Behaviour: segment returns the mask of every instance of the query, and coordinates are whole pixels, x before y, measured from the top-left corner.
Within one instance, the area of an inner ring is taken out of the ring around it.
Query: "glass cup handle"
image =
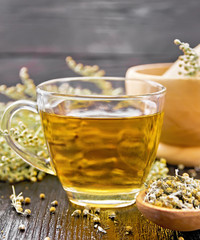
[[[47,173],[51,174],[56,175],[55,171],[51,164],[50,163],[49,159],[42,158],[32,153],[19,144],[15,143],[9,134],[9,131],[11,126],[11,122],[14,115],[20,110],[27,110],[31,111],[35,113],[38,113],[37,105],[35,102],[27,100],[20,100],[13,103],[7,107],[2,117],[1,125],[1,129],[4,130],[8,130],[8,134],[4,136],[9,146],[14,150],[17,155],[21,157],[24,161],[30,164],[36,168]]]

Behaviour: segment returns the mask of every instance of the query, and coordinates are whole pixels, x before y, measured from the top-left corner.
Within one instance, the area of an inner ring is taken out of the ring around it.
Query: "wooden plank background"
[[[101,220],[101,226],[106,229],[107,234],[100,233],[94,228],[94,224],[90,215],[85,219],[82,215],[78,218],[71,217],[71,215],[75,209],[82,209],[82,208],[74,206],[68,202],[66,195],[57,178],[53,176],[46,176],[44,180],[36,183],[24,182],[15,184],[16,194],[23,192],[23,197],[31,197],[31,204],[22,207],[25,209],[27,208],[31,209],[31,216],[27,218],[16,213],[11,206],[9,198],[12,192],[11,188],[11,184],[5,183],[0,183],[0,240],[44,240],[47,236],[51,238],[51,240],[180,240],[179,237],[184,237],[184,240],[200,240],[200,231],[184,232],[179,232],[161,228],[148,220],[138,211],[135,205],[115,210],[116,214],[116,219],[118,223],[116,225],[108,216],[114,210],[108,209],[102,209],[99,216]],[[49,209],[53,200],[58,200],[58,205],[55,214],[50,214]],[[129,235],[125,235],[125,226],[133,226],[133,233]],[[18,228],[20,224],[25,224],[25,231],[21,232]],[[42,201],[39,197],[40,193],[45,193],[46,198]],[[174,172],[174,167],[170,167],[170,173]]]
[[[36,0],[32,1],[22,0],[1,0],[0,15],[0,20],[1,24],[0,31],[1,35],[0,48],[0,53],[25,53],[56,54],[69,53],[102,55],[119,54],[173,54],[174,48],[171,41],[176,37],[180,38],[193,44],[197,44],[199,40],[199,9],[200,5],[199,0],[122,0],[75,0],[60,0],[56,1],[52,0]]]
[[[179,53],[178,49],[173,43],[173,38],[180,38],[181,40],[190,42],[192,46],[198,45],[200,37],[199,28],[200,16],[199,12],[200,8],[200,0],[194,0],[113,0],[36,0],[32,1],[22,0],[0,0],[0,83],[11,85],[18,82],[18,72],[21,66],[27,66],[37,83],[51,78],[67,76],[73,75],[73,73],[66,70],[66,66],[64,60],[66,55],[72,55],[77,61],[81,61],[88,64],[98,64],[107,71],[107,75],[123,76],[129,66],[138,64],[161,61],[166,62],[175,60]]]

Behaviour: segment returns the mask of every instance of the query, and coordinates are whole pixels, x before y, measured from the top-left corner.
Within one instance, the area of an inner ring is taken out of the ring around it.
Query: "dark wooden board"
[[[28,218],[17,214],[13,209],[10,203],[9,197],[12,191],[11,189],[11,185],[4,183],[0,183],[0,200],[1,204],[0,213],[0,239],[15,240],[42,240],[48,236],[53,240],[76,239],[122,239],[147,240],[152,239],[157,240],[166,239],[164,240],[177,239],[177,236],[183,236],[184,234],[161,228],[147,220],[141,215],[135,206],[131,206],[126,208],[116,209],[117,219],[119,223],[116,226],[113,221],[107,217],[111,210],[101,210],[100,216],[102,227],[107,228],[107,234],[98,233],[93,224],[91,217],[85,218],[82,217],[78,218],[71,217],[72,212],[79,207],[72,206],[68,201],[65,193],[56,177],[48,176],[40,183],[34,183],[26,182],[15,184],[16,192],[18,193],[23,192],[23,195],[31,197],[31,204],[26,206],[26,208],[30,208],[32,212],[31,216]],[[49,210],[51,202],[56,199],[59,203],[55,214],[50,214]],[[128,225],[133,227],[133,234],[126,236],[124,227]],[[18,228],[21,223],[25,224],[26,228],[24,232],[20,232]],[[39,197],[40,193],[45,193],[46,197],[43,201]],[[195,239],[195,232],[191,232],[189,239]]]
[[[83,209],[73,205],[69,202],[65,193],[56,177],[50,176],[48,174],[42,182],[33,183],[25,182],[15,184],[16,194],[23,192],[23,196],[31,197],[31,204],[23,208],[30,208],[32,212],[31,216],[29,218],[19,215],[13,209],[9,197],[12,192],[11,185],[7,183],[0,183],[0,239],[13,240],[44,240],[45,237],[49,236],[52,240],[79,239],[85,239],[98,240],[102,239],[113,240],[131,239],[136,240],[167,240],[178,239],[178,237],[182,236],[187,240],[197,240],[200,236],[200,231],[188,232],[177,232],[162,228],[145,219],[137,209],[135,205],[124,208],[118,208],[116,211],[118,225],[108,218],[109,213],[114,210],[109,209],[101,210],[100,214],[101,224],[102,227],[107,229],[107,234],[98,233],[94,226],[91,216],[87,218],[81,217],[77,218],[70,216],[75,209]],[[57,200],[59,204],[56,209],[56,214],[50,214],[49,210],[52,200]],[[125,226],[133,226],[133,233],[130,235],[125,235]],[[25,225],[25,232],[20,232],[18,228],[21,223]],[[42,201],[39,197],[40,193],[45,193],[46,198]]]
[[[78,75],[69,69],[65,62],[66,55],[62,54],[57,56],[56,55],[49,57],[27,56],[20,57],[16,56],[6,57],[0,58],[0,84],[6,84],[10,85],[15,84],[19,82],[19,71],[21,67],[26,66],[29,70],[31,76],[37,84],[43,81],[55,78],[76,76]],[[142,56],[132,55],[116,55],[104,57],[97,56],[93,57],[76,55],[75,54],[71,56],[78,62],[81,62],[86,65],[92,65],[96,64],[106,71],[106,75],[111,76],[125,76],[128,67],[135,65],[148,63],[159,62],[168,62],[176,59],[168,56],[150,56],[146,55]]]
[[[57,1],[49,0],[36,0],[32,1],[20,0],[1,0],[0,15],[0,53],[28,53],[70,53],[97,54],[101,55],[110,54],[140,54],[144,53],[157,54],[174,54],[174,51],[178,52],[173,44],[174,38],[179,38],[184,41],[188,41],[193,45],[199,44],[199,12],[200,4],[199,0],[141,0],[111,0],[107,1],[103,0],[66,0],[61,0]]]

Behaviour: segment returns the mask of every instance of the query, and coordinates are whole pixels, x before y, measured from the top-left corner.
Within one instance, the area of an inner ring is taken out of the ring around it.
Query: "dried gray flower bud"
[[[79,217],[81,214],[81,210],[76,210],[70,215],[74,217]]]
[[[25,231],[25,225],[24,224],[20,224],[18,228],[20,231]]]

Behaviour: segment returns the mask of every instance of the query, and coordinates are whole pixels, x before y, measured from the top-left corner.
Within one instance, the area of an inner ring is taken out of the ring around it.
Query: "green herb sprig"
[[[21,214],[27,217],[31,215],[31,211],[32,210],[28,209],[23,210],[22,205],[23,202],[24,204],[24,197],[22,195],[22,191],[20,194],[16,195],[15,188],[16,187],[12,186],[12,191],[14,192],[10,195],[11,205],[13,206],[17,213]]]
[[[179,39],[175,39],[174,42],[177,45],[179,45],[179,49],[183,51],[184,55],[179,57],[179,59],[181,62],[179,65],[180,68],[179,75],[182,75],[184,70],[185,75],[189,76],[194,77],[200,76],[200,72],[199,57],[195,50],[193,48],[192,49],[188,43],[181,42]]]
[[[66,62],[69,68],[73,70],[76,73],[82,76],[84,76],[101,77],[105,75],[105,71],[99,68],[99,66],[97,65],[89,66],[91,65],[84,65],[81,63],[76,63],[76,62],[71,56],[67,56],[69,57],[66,57]]]
[[[14,100],[24,99],[35,100],[36,98],[36,87],[33,81],[30,77],[28,71],[29,70],[25,67],[22,67],[19,73],[20,80],[21,78],[21,83],[18,83],[16,86],[8,87],[5,85],[0,85],[0,93],[5,95]]]
[[[27,180],[34,182],[44,179],[45,173],[38,170],[31,166],[26,163],[11,150],[4,138],[5,135],[10,134],[18,143],[27,148],[39,156],[42,157],[48,158],[48,155],[41,125],[39,116],[35,114],[25,111],[20,111],[20,113],[13,119],[12,123],[12,127],[9,132],[0,130],[0,181],[7,181],[11,183]],[[0,85],[0,93],[7,96],[13,100],[23,99],[36,100],[36,87],[33,80],[31,79],[27,68],[24,67],[20,70],[19,75],[22,82],[12,87],[7,87],[4,85]],[[10,103],[0,103],[0,120],[3,113],[6,108]]]

